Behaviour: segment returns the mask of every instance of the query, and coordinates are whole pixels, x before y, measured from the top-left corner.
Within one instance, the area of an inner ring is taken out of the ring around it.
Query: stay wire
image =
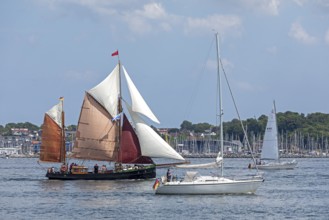
[[[223,65],[221,57],[219,60],[220,62],[221,68],[223,72],[224,77],[230,93],[234,106],[239,120],[245,136],[246,138],[247,145],[248,149],[251,153],[252,161],[253,159],[254,164],[256,164],[256,161],[254,156],[251,150],[251,148],[247,134],[246,129],[245,129],[243,124],[238,110],[237,105],[234,98],[232,90],[228,81],[228,78]],[[256,165],[257,172],[258,174],[258,169]]]

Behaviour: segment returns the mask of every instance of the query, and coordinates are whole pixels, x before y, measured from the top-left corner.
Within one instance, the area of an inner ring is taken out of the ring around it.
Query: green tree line
[[[288,136],[292,136],[297,132],[301,133],[310,137],[316,137],[329,138],[329,114],[319,113],[311,113],[306,115],[302,113],[288,111],[284,113],[277,113],[278,130],[280,134],[284,133]],[[184,120],[181,124],[179,128],[173,128],[169,129],[169,134],[177,133],[189,135],[192,133],[197,134],[212,132],[217,134],[219,129],[218,126],[207,123],[206,122],[194,124],[192,122]],[[247,131],[248,135],[258,135],[262,136],[266,127],[267,119],[267,115],[261,115],[258,119],[254,118],[249,118],[242,121],[244,126]],[[232,121],[223,122],[224,133],[238,137],[242,142],[244,135],[240,121],[237,119],[230,120]],[[4,126],[0,124],[0,135],[11,135],[11,128],[26,128],[33,132],[41,129],[41,127],[28,122],[22,123],[9,123]],[[76,131],[76,125],[70,125],[65,128],[70,131]]]
[[[278,131],[280,135],[284,135],[285,138],[291,140],[298,134],[299,141],[301,145],[306,145],[311,140],[323,145],[325,140],[328,145],[329,133],[329,114],[319,113],[319,112],[306,115],[302,113],[301,114],[294,112],[289,111],[282,113],[277,113],[277,119]],[[242,121],[249,140],[254,137],[259,137],[262,139],[265,130],[268,116],[262,115],[258,118],[250,118]],[[191,135],[191,132],[197,136],[199,133],[212,132],[218,134],[219,127],[218,126],[205,123],[200,123],[194,124],[191,122],[184,120],[178,132],[187,134],[185,136]],[[241,126],[241,122],[237,119],[232,120],[227,122],[223,122],[223,126],[224,134],[234,137],[242,142],[245,137],[243,130]],[[177,132],[174,129],[172,132]]]
[[[26,128],[31,132],[36,132],[40,130],[41,128],[41,126],[38,126],[33,124],[29,122],[25,122],[23,123],[9,123],[4,126],[2,125],[0,125],[0,134],[4,136],[8,136],[12,135],[12,128]],[[69,131],[75,131],[76,129],[76,125],[70,125],[65,128]]]

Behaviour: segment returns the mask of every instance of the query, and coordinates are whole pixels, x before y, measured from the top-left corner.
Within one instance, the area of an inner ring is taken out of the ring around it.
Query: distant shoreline
[[[279,157],[284,158],[329,158],[329,155],[282,155]],[[216,158],[217,155],[201,155],[196,154],[192,155],[181,155],[185,158]],[[39,158],[39,155],[33,155],[17,154],[19,155],[14,154],[13,155],[9,155],[9,158]],[[247,158],[251,159],[252,158],[251,155],[243,155],[231,154],[227,154],[229,155],[224,155],[225,158]],[[255,158],[260,158],[257,156],[255,156]],[[5,157],[1,157],[4,158],[5,160]]]
[[[284,158],[329,158],[329,155],[324,156],[316,155],[282,155],[279,157]],[[214,158],[217,156],[207,155],[181,155],[185,158]],[[233,154],[229,155],[224,155],[225,158],[252,158],[251,155],[236,155]],[[255,158],[259,158],[259,156],[254,156]]]

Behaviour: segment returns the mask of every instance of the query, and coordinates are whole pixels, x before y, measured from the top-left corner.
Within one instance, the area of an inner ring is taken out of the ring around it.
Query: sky
[[[275,100],[277,112],[289,111],[307,114],[318,112],[329,113],[328,89],[329,77],[329,0],[235,0],[231,1],[207,0],[110,0],[2,0],[0,10],[0,126],[9,123],[30,122],[39,126],[43,123],[44,113],[57,103],[60,96],[65,97],[64,108],[66,116],[66,125],[76,125],[79,115],[85,91],[94,87],[108,75],[118,62],[118,58],[111,56],[112,52],[119,50],[120,60],[144,98],[161,123],[152,125],[159,127],[179,128],[184,119],[194,123],[205,123],[216,124],[217,95],[215,33],[219,33],[220,57],[241,119],[256,118],[269,113]],[[222,76],[223,120],[228,121],[238,117],[233,104],[224,76]]]

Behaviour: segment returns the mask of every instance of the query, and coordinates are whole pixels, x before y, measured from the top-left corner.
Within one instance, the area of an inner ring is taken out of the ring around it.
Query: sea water
[[[7,159],[0,159],[0,219],[126,219],[329,219],[329,158],[320,158],[298,159],[298,166],[295,170],[263,171],[265,181],[258,189],[254,195],[187,195],[183,196],[177,195],[155,195],[152,187],[155,180],[97,181],[87,181],[83,180],[71,181],[48,180],[45,176],[46,169],[49,164],[38,165],[36,158],[11,158]],[[250,160],[239,158],[226,159],[224,172],[225,176],[238,177],[242,175],[251,175],[256,170],[248,170],[247,166]],[[201,163],[212,162],[212,158],[190,159],[194,163]],[[166,168],[157,169],[157,178],[166,174]],[[171,170],[178,178],[185,173],[181,170]],[[204,174],[209,174],[215,170],[198,170]]]

